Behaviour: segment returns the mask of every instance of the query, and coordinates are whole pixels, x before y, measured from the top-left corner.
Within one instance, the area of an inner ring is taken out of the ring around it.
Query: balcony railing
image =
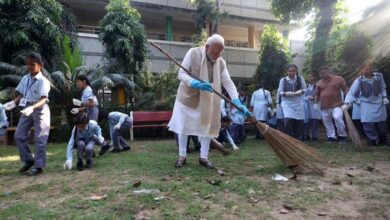
[[[102,29],[98,26],[81,25],[77,25],[77,27],[78,31],[82,33],[99,34],[101,30]]]

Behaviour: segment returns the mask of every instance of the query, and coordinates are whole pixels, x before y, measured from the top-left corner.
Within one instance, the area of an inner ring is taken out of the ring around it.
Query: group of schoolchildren
[[[18,172],[32,176],[40,175],[46,165],[46,147],[49,135],[50,127],[50,111],[48,103],[49,102],[50,82],[46,76],[42,73],[43,65],[42,57],[37,53],[29,53],[26,57],[25,62],[29,73],[22,78],[16,89],[17,96],[11,101],[3,105],[0,104],[0,136],[4,136],[7,130],[8,123],[5,111],[10,111],[18,106],[22,109],[20,118],[15,132],[14,139],[15,143],[18,148],[21,161],[23,165]],[[67,148],[64,169],[71,169],[73,164],[73,151],[77,151],[77,169],[81,171],[86,168],[91,168],[95,145],[101,145],[99,155],[105,154],[112,146],[106,142],[103,136],[98,121],[99,117],[98,102],[87,77],[80,74],[77,78],[77,87],[82,90],[81,100],[73,99],[73,105],[77,106],[70,111],[75,115],[74,120],[74,125]],[[100,118],[104,118],[108,120],[110,131],[110,136],[113,148],[111,152],[116,153],[127,151],[131,149],[122,136],[129,131],[132,124],[132,119],[126,114],[118,112],[112,112],[107,115],[100,115]],[[34,157],[28,144],[30,135],[29,134],[33,127],[35,148]]]
[[[334,70],[325,66],[309,73],[307,77],[307,84],[302,76],[298,74],[298,69],[296,65],[292,64],[287,67],[287,75],[281,79],[276,94],[276,108],[273,108],[272,94],[267,90],[261,87],[253,93],[250,103],[250,108],[257,121],[262,122],[291,136],[302,141],[308,140],[317,141],[319,137],[319,130],[322,123],[325,127],[327,139],[327,143],[335,143],[344,144],[347,136],[344,120],[344,111],[352,108],[352,118],[362,138],[366,139],[369,145],[378,145],[389,144],[387,137],[387,106],[389,102],[387,98],[385,81],[381,73],[372,71],[372,61],[367,61],[360,66],[359,74],[349,90],[343,78],[335,74]],[[237,110],[222,101],[221,105],[222,119],[222,124],[230,119],[233,124],[229,129],[221,127],[229,132],[235,144],[242,143],[245,138],[245,131],[244,127],[245,119],[242,114],[236,114]],[[256,128],[256,139],[263,139],[261,134]],[[243,89],[240,94],[247,92]],[[247,100],[240,100],[245,104]]]

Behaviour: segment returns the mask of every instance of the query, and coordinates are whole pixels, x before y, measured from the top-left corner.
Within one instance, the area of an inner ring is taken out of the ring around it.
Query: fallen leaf
[[[297,179],[297,177],[298,177],[296,173],[294,173],[293,176],[289,177],[288,179],[292,180],[293,179]]]
[[[288,210],[293,210],[294,209],[291,205],[283,204],[283,207]]]
[[[355,176],[349,173],[346,173],[347,176],[352,178],[355,177]]]
[[[336,162],[334,161],[329,161],[329,164],[334,164]]]
[[[279,213],[280,211],[280,214],[287,214],[290,212],[286,209],[280,209]]]
[[[217,186],[221,184],[223,182],[220,180],[211,180],[207,179],[207,182],[211,184],[212,185]]]
[[[176,177],[176,180],[179,181],[185,180],[185,177],[184,177],[180,175]]]
[[[308,191],[313,192],[316,190],[313,188],[309,188],[311,187],[307,188]]]
[[[259,200],[254,198],[254,197],[251,196],[249,199],[249,202],[253,204],[256,203],[260,202],[259,201]]]
[[[334,185],[341,185],[341,181],[340,180],[336,180],[331,183]]]
[[[222,170],[220,169],[216,172],[221,176],[225,176],[225,172]]]
[[[231,208],[232,212],[235,212],[238,208],[238,206],[234,206]]]
[[[142,180],[140,179],[138,180],[136,180],[132,185],[133,187],[137,187],[141,186],[142,182]]]
[[[323,212],[320,212],[316,214],[319,216],[327,216],[327,213]]]
[[[107,194],[103,194],[105,195],[94,195],[89,198],[94,201],[105,199],[107,196]]]
[[[248,191],[248,194],[252,195],[250,194],[255,194],[256,193],[255,190],[254,190],[250,188]]]
[[[351,181],[348,182],[349,185],[353,185],[353,182]]]
[[[375,168],[371,166],[367,166],[367,171],[372,172],[373,172]]]

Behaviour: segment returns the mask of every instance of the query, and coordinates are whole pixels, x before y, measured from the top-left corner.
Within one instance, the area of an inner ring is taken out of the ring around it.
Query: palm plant
[[[52,0],[0,0],[0,60],[4,62],[20,65],[24,63],[24,57],[26,53],[33,51],[41,53],[46,65],[49,70],[57,69],[61,62],[59,55],[61,54],[60,43],[67,30],[71,25],[64,24],[72,24],[72,16],[67,16],[62,6],[58,1]],[[76,32],[72,31],[70,36],[75,36]]]

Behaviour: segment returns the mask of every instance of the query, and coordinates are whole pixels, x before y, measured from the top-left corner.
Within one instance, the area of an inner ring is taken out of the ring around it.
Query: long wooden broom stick
[[[319,155],[314,149],[310,149],[307,145],[285,134],[270,127],[266,124],[259,122],[253,117],[249,120],[254,123],[259,131],[264,134],[267,141],[271,147],[280,159],[287,165],[300,165],[319,174],[323,174],[322,170],[313,163],[313,161],[307,159],[307,155],[313,158],[318,162],[322,161]],[[204,81],[181,65],[181,64],[167,52],[151,41],[150,44],[153,46],[166,56],[173,62],[186,72],[191,77],[204,83]],[[242,112],[244,111],[224,95],[213,89],[214,93],[219,96]]]

